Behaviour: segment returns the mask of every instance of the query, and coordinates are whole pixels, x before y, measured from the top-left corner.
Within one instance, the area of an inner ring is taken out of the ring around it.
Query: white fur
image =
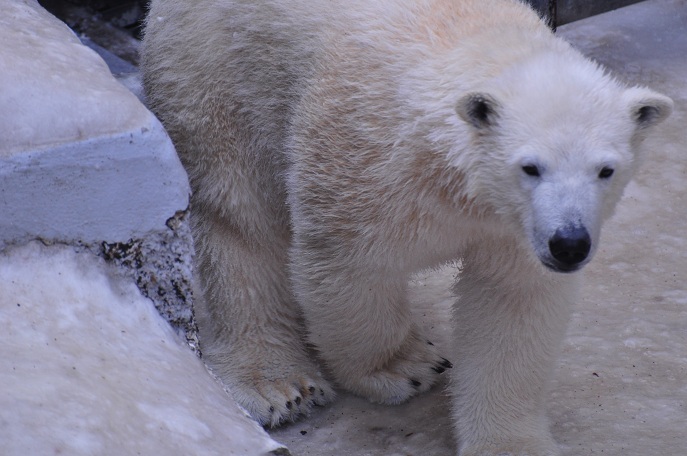
[[[144,81],[151,104],[174,140],[193,185],[192,212],[203,301],[198,310],[203,352],[209,365],[229,385],[238,401],[261,423],[275,425],[308,412],[311,405],[331,401],[334,393],[303,344],[310,342],[338,385],[377,402],[396,404],[430,387],[447,364],[412,320],[405,293],[409,273],[463,257],[465,270],[456,284],[455,337],[449,356],[453,361],[454,416],[461,455],[557,455],[543,412],[547,382],[579,285],[579,277],[554,270],[576,270],[588,262],[597,247],[601,223],[611,214],[637,164],[639,146],[648,129],[671,113],[671,100],[646,89],[624,87],[552,34],[528,7],[510,0],[354,0],[336,3],[324,0],[210,0],[200,4],[178,0],[153,0],[143,50]],[[589,234],[589,254],[569,266],[556,259],[549,246],[557,232],[568,237],[574,228]],[[536,166],[539,176],[526,175],[522,166]],[[613,177],[599,178],[602,169],[613,168]]]

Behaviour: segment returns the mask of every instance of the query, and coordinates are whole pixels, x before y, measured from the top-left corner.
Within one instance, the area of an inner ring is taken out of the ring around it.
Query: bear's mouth
[[[572,273],[580,270],[586,265],[586,261],[581,263],[573,264],[566,264],[558,262],[552,259],[546,259],[548,260],[541,259],[541,263],[548,269],[554,272],[561,273]]]

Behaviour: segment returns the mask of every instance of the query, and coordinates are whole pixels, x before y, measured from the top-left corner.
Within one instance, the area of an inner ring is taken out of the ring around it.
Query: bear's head
[[[559,272],[574,272],[589,262],[597,247],[602,221],[610,216],[640,161],[640,144],[648,131],[672,112],[672,100],[645,88],[623,86],[593,63],[579,56],[549,55],[530,59],[512,67],[487,82],[479,90],[462,95],[455,110],[471,132],[472,176],[475,194],[509,223],[522,229],[519,236],[526,239],[540,261],[551,270]]]

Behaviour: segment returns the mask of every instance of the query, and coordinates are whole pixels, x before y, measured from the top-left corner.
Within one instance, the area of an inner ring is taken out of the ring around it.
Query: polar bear
[[[609,217],[640,160],[640,145],[649,130],[671,113],[672,100],[645,88],[626,87],[551,33],[533,10],[515,0],[207,0],[201,3],[178,0],[152,0],[142,53],[142,65],[148,100],[172,136],[192,184],[192,219],[202,297],[197,312],[204,359],[257,421],[271,426],[290,421],[335,397],[329,382],[378,403],[397,404],[427,389],[449,368],[452,372],[453,417],[461,455],[558,455],[544,416],[546,386],[580,285],[578,271],[594,257],[603,220]],[[450,350],[442,355],[412,319],[406,294],[408,274],[461,258],[464,269],[456,285],[455,332]]]

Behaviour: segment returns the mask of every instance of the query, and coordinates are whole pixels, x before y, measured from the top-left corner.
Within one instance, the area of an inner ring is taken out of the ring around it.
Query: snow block
[[[13,248],[0,255],[0,379],[0,453],[7,456],[66,454],[75,456],[112,455],[285,455],[290,454],[243,412],[158,314],[150,301],[144,298],[132,283],[121,279],[103,261],[89,254],[77,254],[68,246],[47,247],[36,242]]]
[[[120,242],[144,237],[149,231],[164,228],[166,221],[188,205],[189,184],[172,144],[160,123],[133,94],[115,80],[104,61],[92,50],[83,45],[68,27],[48,13],[33,0],[0,3],[0,121],[0,247],[37,238],[65,242]]]

